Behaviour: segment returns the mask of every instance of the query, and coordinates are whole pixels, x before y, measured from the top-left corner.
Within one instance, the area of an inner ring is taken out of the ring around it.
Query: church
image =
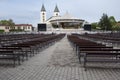
[[[38,26],[39,30],[46,31],[50,31],[54,30],[58,29],[56,30],[61,29],[77,29],[81,28],[82,23],[83,25],[84,20],[71,16],[67,11],[62,17],[60,14],[60,12],[57,5],[55,7],[53,14],[50,18],[46,19],[48,18],[46,16],[47,12],[45,8],[44,4],[42,4],[42,6],[40,14],[40,20],[41,18],[40,23],[39,25],[38,23]]]

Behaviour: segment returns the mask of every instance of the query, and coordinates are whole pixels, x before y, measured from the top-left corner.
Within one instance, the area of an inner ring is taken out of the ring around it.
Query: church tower
[[[46,21],[46,11],[44,5],[45,4],[42,4],[41,13],[41,23],[45,23]]]
[[[54,10],[54,15],[52,16],[59,16],[59,10],[57,6],[57,4]]]

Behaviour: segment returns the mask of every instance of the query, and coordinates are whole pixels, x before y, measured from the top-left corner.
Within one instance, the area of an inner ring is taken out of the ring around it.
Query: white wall
[[[46,23],[46,12],[44,11],[42,11],[40,15],[40,18],[41,22],[39,23]],[[43,14],[44,14],[44,15],[43,16]],[[44,19],[44,20],[43,21],[43,19]]]

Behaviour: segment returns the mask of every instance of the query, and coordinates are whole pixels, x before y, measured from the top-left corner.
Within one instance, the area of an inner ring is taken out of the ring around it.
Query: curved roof
[[[57,22],[55,21],[64,22],[83,22],[84,20],[71,16],[68,12],[64,15],[62,16],[54,16],[48,19],[49,22]]]
[[[51,22],[49,21],[60,19],[61,16],[54,16],[50,17],[48,20],[47,18],[47,22]]]
[[[80,19],[75,17],[74,17],[67,12],[67,13],[63,15],[60,19]]]

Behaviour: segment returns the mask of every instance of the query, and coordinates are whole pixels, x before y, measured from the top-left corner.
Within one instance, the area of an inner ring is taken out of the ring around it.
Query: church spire
[[[41,11],[46,11],[43,3],[42,6]]]
[[[56,4],[54,11],[54,15],[52,16],[59,16],[59,12],[60,12]]]
[[[57,4],[54,10],[54,12],[59,12],[59,10],[57,6]]]

